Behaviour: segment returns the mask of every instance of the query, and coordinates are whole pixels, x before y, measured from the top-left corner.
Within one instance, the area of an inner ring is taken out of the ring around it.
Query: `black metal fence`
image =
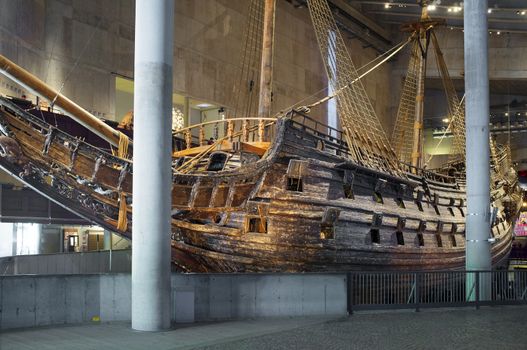
[[[438,271],[430,272],[426,271],[414,272],[348,272],[348,310],[350,314],[355,310],[398,309],[409,308],[417,311],[421,308],[467,306],[473,306],[477,308],[482,305],[527,304],[527,270],[516,270],[512,271]]]

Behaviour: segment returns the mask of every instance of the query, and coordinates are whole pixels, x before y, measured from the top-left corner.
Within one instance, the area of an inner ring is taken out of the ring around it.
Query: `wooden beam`
[[[270,142],[239,142],[239,151],[245,151],[243,152],[253,153],[258,155],[261,156],[267,151],[270,146]]]
[[[213,151],[224,151],[228,152],[237,151],[242,151],[256,154],[262,156],[267,150],[270,146],[270,142],[236,142],[237,145],[233,145],[233,142],[226,141],[222,141],[222,143],[216,147]],[[207,150],[211,145],[203,145],[205,146],[200,146],[175,152],[173,153],[173,157],[176,158],[187,156],[193,156],[201,153]]]
[[[107,141],[115,146],[119,146],[120,132],[114,129],[63,95],[58,91],[52,88],[41,80],[13,62],[8,59],[4,56],[0,55],[0,73],[23,86],[36,95],[40,96],[52,102],[74,120],[96,134],[103,139]]]

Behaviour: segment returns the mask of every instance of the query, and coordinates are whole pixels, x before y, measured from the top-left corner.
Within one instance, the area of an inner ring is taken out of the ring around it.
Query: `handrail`
[[[171,131],[173,135],[175,135],[189,130],[208,125],[237,121],[246,121],[255,120],[260,121],[258,120],[267,121],[275,121],[279,118],[257,118],[254,117],[250,118],[229,118],[218,120],[210,121],[202,123],[195,124],[187,127]]]

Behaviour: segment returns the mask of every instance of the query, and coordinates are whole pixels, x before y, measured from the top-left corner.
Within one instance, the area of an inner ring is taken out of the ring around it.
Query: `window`
[[[380,236],[379,229],[371,229],[370,232],[371,242],[376,244],[380,244]]]
[[[453,247],[457,247],[457,243],[456,240],[455,235],[449,235],[450,240],[452,248]]]
[[[465,218],[465,214],[462,207],[458,207],[459,210],[463,218],[464,216]]]
[[[395,197],[396,204],[397,202],[398,207],[405,209],[406,209],[406,207],[404,201],[401,197],[397,197],[396,199]]]
[[[354,199],[354,195],[352,185],[347,183],[344,183],[343,185],[343,189],[345,198],[350,199]]]
[[[207,171],[220,171],[224,169],[228,156],[226,153],[212,153],[209,159],[209,163],[207,167]]]
[[[418,233],[417,236],[417,238],[419,246],[424,246],[424,237],[422,233]]]
[[[261,218],[259,217],[249,217],[248,226],[248,232],[261,233],[267,233],[267,222],[264,218],[263,223]]]
[[[399,245],[403,245],[405,244],[404,240],[404,236],[402,232],[403,231],[397,231],[396,234],[397,244]]]
[[[454,212],[452,207],[448,207],[448,210],[451,215],[451,216],[455,216]]]
[[[387,181],[383,179],[377,179],[377,181],[374,188],[374,192],[373,199],[378,203],[382,204],[384,203],[383,199],[382,192],[385,188],[387,183]]]
[[[378,203],[383,204],[384,203],[382,195],[380,192],[374,192],[373,198],[376,203]]]
[[[323,239],[334,239],[334,235],[335,229],[333,224],[323,223],[322,225],[321,223],[320,238]]]
[[[415,203],[418,209],[418,210],[422,212],[423,210],[423,208],[422,203],[418,200],[416,200]]]
[[[303,183],[301,178],[296,178],[288,177],[287,180],[287,190],[292,191],[302,192],[303,190]]]
[[[215,224],[219,224],[220,223],[222,219],[222,215],[220,214],[216,214],[213,219],[213,220]]]
[[[436,239],[438,248],[439,247],[443,247],[442,238],[440,234],[436,234]]]
[[[322,217],[320,229],[320,239],[333,239],[335,231],[335,223],[337,222],[340,212],[340,210],[336,208],[326,208]]]

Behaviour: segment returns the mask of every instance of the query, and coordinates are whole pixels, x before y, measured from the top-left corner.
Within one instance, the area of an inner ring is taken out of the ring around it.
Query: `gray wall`
[[[335,275],[313,274],[246,274],[221,275],[205,274],[173,274],[171,283],[173,303],[172,320],[180,322],[207,321],[264,317],[282,317],[320,315],[346,315],[346,274]],[[98,316],[102,322],[130,321],[131,283],[130,274],[104,274],[99,275],[9,276],[0,277],[0,329],[4,329],[88,322]]]
[[[40,255],[21,255],[17,256],[0,258],[0,275],[44,274],[45,275],[70,274],[105,273],[113,272],[115,273],[131,271],[131,250],[114,250],[112,251],[100,251],[77,253],[42,254]]]

